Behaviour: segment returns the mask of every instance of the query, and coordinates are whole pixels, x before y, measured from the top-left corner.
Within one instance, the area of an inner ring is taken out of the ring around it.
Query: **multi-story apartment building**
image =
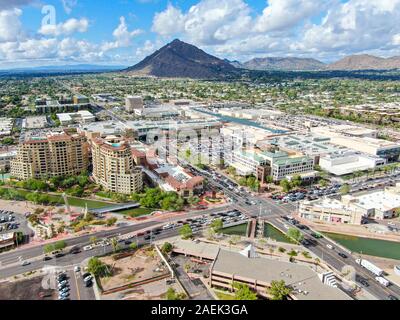
[[[109,137],[104,139],[100,138],[96,138],[91,141],[92,148],[93,170],[93,179],[105,189],[112,192],[126,194],[130,194],[140,192],[143,188],[143,178],[142,169],[135,164],[130,145],[125,141],[123,141],[115,137]]]
[[[66,132],[60,133],[53,133],[43,137],[32,138],[20,144],[15,159],[11,161],[11,176],[23,180],[32,178],[41,179],[46,179],[57,176],[71,176],[78,175],[87,169],[89,164],[88,155],[88,147],[86,139],[83,135],[78,134],[74,131]]]

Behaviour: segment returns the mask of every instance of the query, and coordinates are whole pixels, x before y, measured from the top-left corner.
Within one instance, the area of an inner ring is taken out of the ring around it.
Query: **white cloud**
[[[11,41],[15,41],[21,37],[23,32],[22,29],[22,25],[20,21],[20,17],[23,12],[19,9],[13,9],[7,10],[0,11],[0,42]]]
[[[339,52],[346,53],[360,52],[378,49],[382,51],[393,49],[393,47],[396,43],[396,35],[400,33],[400,0],[381,1],[355,0],[351,0],[347,3],[338,3],[329,9],[321,24],[314,24],[307,30],[305,30],[303,39],[299,42],[298,47],[306,50],[311,49],[327,52]]]
[[[165,11],[157,13],[153,20],[152,30],[162,36],[169,36],[181,34],[195,44],[200,44],[207,45],[221,43],[247,32],[250,26],[251,19],[249,6],[242,0],[203,0],[191,7],[188,12],[184,14],[181,11],[170,4]]]
[[[83,18],[79,20],[74,18],[73,18],[63,22],[65,23],[60,23],[56,25],[46,24],[48,25],[42,25],[42,26],[38,32],[43,35],[48,36],[52,36],[69,35],[74,33],[77,32],[83,33],[87,31],[89,25],[89,21],[87,19]]]
[[[152,30],[162,36],[169,36],[184,31],[185,17],[179,8],[175,8],[172,4],[169,4],[166,10],[162,12],[156,13],[154,17],[153,22]]]
[[[115,39],[115,41],[103,43],[102,48],[103,51],[107,51],[113,49],[128,47],[132,45],[132,42],[133,38],[139,35],[144,32],[142,30],[138,29],[131,31],[128,30],[128,27],[126,23],[125,17],[120,17],[120,23],[118,27],[114,30],[113,35]]]
[[[265,32],[286,30],[288,28],[293,27],[307,19],[315,15],[325,7],[330,0],[321,0],[317,1],[313,0],[268,0],[268,6],[263,10],[263,14],[256,19],[254,30],[257,32]]]

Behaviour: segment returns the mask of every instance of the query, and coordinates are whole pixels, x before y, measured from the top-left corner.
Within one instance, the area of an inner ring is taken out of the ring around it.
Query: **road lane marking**
[[[76,290],[78,298],[78,300],[81,300],[79,287],[78,285],[78,281],[76,275],[76,274],[74,271],[73,273],[75,280],[76,286]]]

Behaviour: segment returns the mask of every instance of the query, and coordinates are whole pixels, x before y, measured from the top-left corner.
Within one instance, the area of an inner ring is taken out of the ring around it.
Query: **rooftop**
[[[286,284],[292,286],[296,291],[300,291],[303,293],[295,293],[296,298],[300,300],[351,300],[351,298],[339,289],[323,284],[319,278],[317,273],[312,270],[310,266],[297,264],[271,259],[264,257],[252,258],[248,258],[236,252],[220,250],[213,267],[213,271],[239,276],[264,282],[269,284],[273,281],[277,281],[284,280]]]

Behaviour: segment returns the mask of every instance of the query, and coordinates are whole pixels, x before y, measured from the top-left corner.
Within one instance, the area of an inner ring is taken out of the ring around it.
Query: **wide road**
[[[175,222],[177,221],[195,217],[228,210],[233,208],[230,204],[216,208],[198,211],[193,211],[189,213],[170,218],[165,221],[160,220],[156,221],[151,221],[139,223],[135,225],[121,227],[116,229],[89,234],[82,236],[65,240],[68,247],[78,246],[82,247],[90,244],[90,240],[93,236],[100,240],[100,239],[114,237],[148,229],[167,222]],[[1,269],[10,265],[19,265],[24,261],[28,261],[37,258],[43,259],[44,255],[44,245],[18,249],[0,254],[0,270],[4,271]],[[2,277],[4,277],[2,271],[1,273]]]
[[[340,272],[346,267],[351,266],[357,274],[368,280],[369,287],[365,288],[364,289],[381,300],[387,300],[389,295],[400,297],[400,288],[393,284],[387,288],[384,287],[375,280],[375,275],[374,275],[356,263],[357,258],[346,253],[348,257],[346,260],[338,255],[339,252],[344,253],[337,245],[336,243],[326,238],[316,240],[316,244],[312,246],[307,246],[307,249],[313,253],[330,266],[339,272]],[[245,213],[254,217],[259,217],[269,222],[282,231],[285,232],[285,225],[290,224],[281,218],[295,212],[286,206],[277,204],[271,200],[258,197],[258,199],[261,205],[243,207],[242,205],[237,207]],[[312,238],[312,230],[299,230],[308,238]],[[335,249],[329,249],[326,245],[331,244]],[[296,226],[290,225],[292,227]]]
[[[248,196],[248,193],[233,190],[227,187],[224,178],[219,179],[215,179],[216,172],[201,170],[193,166],[183,159],[179,159],[186,165],[190,166],[191,169],[207,178],[210,184],[221,190],[227,195],[235,200],[235,208],[252,217],[258,217],[266,220],[285,233],[285,227],[286,221],[282,219],[285,216],[295,213],[297,209],[293,204],[276,204],[273,200],[264,198],[257,196]],[[356,274],[368,280],[369,286],[364,289],[379,299],[387,301],[389,294],[400,298],[400,287],[393,284],[387,288],[384,287],[376,281],[374,275],[356,263],[356,257],[350,256],[346,259],[342,258],[337,254],[343,250],[337,249],[332,250],[326,246],[330,243],[333,247],[337,247],[337,244],[329,239],[324,238],[318,240],[314,246],[307,246],[307,249],[311,251],[323,261],[340,273],[344,267],[350,266],[355,269]],[[306,237],[311,238],[312,230],[305,231],[299,229]]]

